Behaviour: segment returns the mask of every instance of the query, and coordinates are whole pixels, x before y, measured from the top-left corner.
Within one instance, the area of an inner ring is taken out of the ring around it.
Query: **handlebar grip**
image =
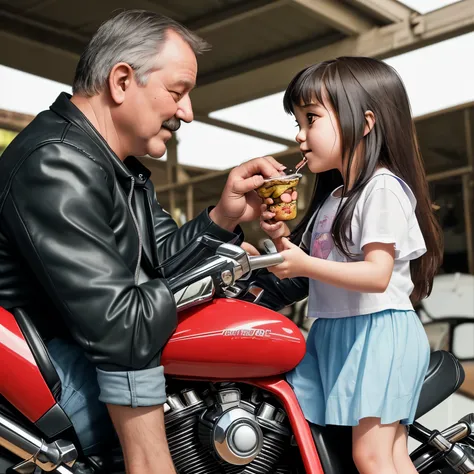
[[[249,257],[250,270],[254,270],[274,266],[280,264],[284,262],[284,258],[282,257],[280,253],[273,253],[259,256],[253,256]]]

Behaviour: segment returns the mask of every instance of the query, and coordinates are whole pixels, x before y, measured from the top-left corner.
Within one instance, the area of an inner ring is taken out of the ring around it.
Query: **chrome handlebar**
[[[175,297],[176,304],[179,311],[210,300],[214,297],[216,290],[221,292],[223,296],[232,298],[239,295],[242,289],[233,286],[237,280],[247,278],[251,275],[252,271],[280,264],[285,260],[279,253],[273,253],[257,256],[249,256],[241,247],[231,244],[224,243],[217,248],[214,256],[208,258],[201,264],[182,275],[179,275],[168,280],[168,284]]]
[[[250,267],[252,271],[259,269],[266,268],[280,264],[284,262],[284,260],[280,253],[275,253],[273,254],[269,254],[258,256],[250,256],[249,261]]]

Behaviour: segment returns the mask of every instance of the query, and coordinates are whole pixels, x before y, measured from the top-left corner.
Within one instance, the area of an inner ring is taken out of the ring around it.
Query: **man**
[[[163,369],[160,365],[160,352],[176,326],[176,305],[163,276],[175,273],[185,264],[197,263],[185,251],[189,245],[197,246],[192,254],[201,259],[206,256],[205,249],[199,248],[199,237],[208,234],[224,241],[240,242],[238,223],[258,218],[260,202],[253,190],[267,177],[278,174],[284,167],[271,158],[258,158],[238,167],[231,172],[219,203],[179,229],[157,202],[149,172],[134,156],[150,155],[157,158],[165,154],[166,144],[182,121],[191,122],[193,115],[189,93],[195,84],[197,71],[196,55],[203,51],[206,43],[176,22],[149,12],[125,11],[103,24],[92,39],[80,59],[74,80],[72,97],[62,93],[49,110],[41,113],[9,146],[0,160],[0,305],[6,308],[25,307],[45,340],[62,383],[61,405],[69,416],[86,453],[94,451],[109,433],[110,422],[105,405],[121,442],[128,473],[175,473],[166,443],[162,405],[166,399]]]

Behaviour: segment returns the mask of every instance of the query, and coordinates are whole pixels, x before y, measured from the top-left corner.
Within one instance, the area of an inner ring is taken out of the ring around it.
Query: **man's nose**
[[[193,120],[194,116],[192,107],[191,98],[187,95],[181,99],[178,103],[178,109],[175,115],[177,118],[187,123],[189,123]]]

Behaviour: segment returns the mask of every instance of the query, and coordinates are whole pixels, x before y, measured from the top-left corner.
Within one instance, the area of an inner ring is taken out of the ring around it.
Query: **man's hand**
[[[262,185],[265,178],[276,176],[283,174],[284,166],[271,157],[266,157],[253,159],[233,169],[230,173],[220,199],[215,208],[211,211],[210,216],[213,221],[222,228],[233,231],[238,224],[258,219],[260,215],[261,198],[253,191]]]
[[[256,247],[249,243],[244,241],[244,242],[241,243],[241,248],[246,251],[247,254],[251,256],[258,256],[261,254],[260,253]]]
[[[281,239],[281,249],[282,247],[281,255],[285,261],[278,265],[267,268],[269,271],[277,276],[280,280],[288,278],[301,277],[307,276],[308,268],[313,262],[311,262],[312,257],[308,256],[302,249],[292,243],[287,238],[283,237]]]

